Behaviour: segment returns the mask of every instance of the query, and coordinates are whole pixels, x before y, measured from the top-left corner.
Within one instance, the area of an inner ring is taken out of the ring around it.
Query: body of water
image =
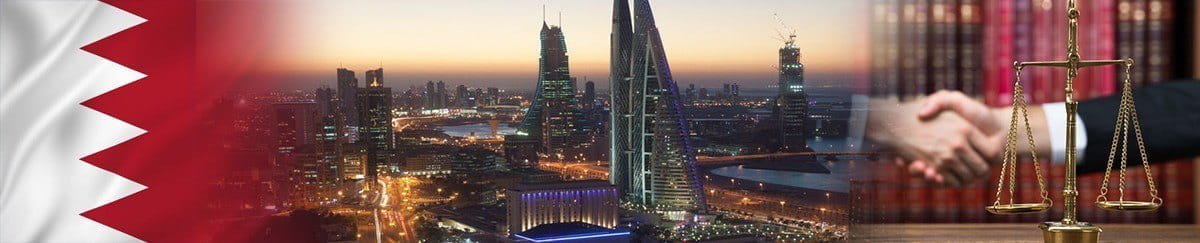
[[[851,176],[851,163],[844,161],[826,162],[822,156],[818,156],[817,161],[830,170],[830,173],[811,173],[788,171],[744,168],[740,166],[728,166],[714,169],[709,172],[717,175],[740,179],[786,186],[827,191],[849,193],[849,180]],[[855,146],[850,144],[844,139],[811,139],[807,142],[815,151],[852,151]]]
[[[440,126],[439,129],[443,130],[448,135],[454,137],[467,137],[474,133],[476,138],[485,139],[491,138],[491,129],[488,123],[478,123],[473,124],[450,126]],[[510,127],[508,123],[500,123],[498,127],[498,135],[501,136],[515,134],[517,129],[514,127]]]
[[[723,167],[712,170],[709,172],[717,175],[746,180],[802,188],[845,193],[849,193],[850,165],[846,162],[822,162],[821,163],[830,169],[831,173],[827,174],[821,173],[809,173],[777,170],[773,170],[742,168],[741,166],[731,166]]]

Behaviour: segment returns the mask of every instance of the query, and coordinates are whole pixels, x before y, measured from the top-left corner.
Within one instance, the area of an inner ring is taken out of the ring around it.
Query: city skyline
[[[333,79],[327,70],[342,67],[356,71],[384,67],[389,69],[389,86],[400,87],[419,86],[430,80],[442,80],[474,86],[489,86],[510,89],[533,89],[537,79],[537,35],[542,17],[542,4],[546,7],[546,22],[564,26],[572,57],[573,74],[581,81],[596,81],[600,87],[608,87],[608,34],[610,6],[599,1],[488,1],[465,3],[383,2],[372,0],[329,2],[309,1],[291,2],[279,9],[282,22],[291,23],[276,30],[281,37],[268,58],[273,63],[269,71],[295,87],[310,87]],[[781,41],[776,39],[776,29],[783,28],[773,15],[777,13],[784,22],[799,32],[797,43],[805,54],[814,85],[844,83],[864,80],[866,54],[857,52],[855,47],[866,43],[867,26],[863,18],[851,18],[846,15],[864,15],[865,2],[815,0],[811,1],[714,1],[702,6],[693,6],[681,1],[657,1],[652,4],[662,12],[663,40],[680,82],[708,87],[736,81],[751,87],[765,87],[775,82],[776,49]],[[821,5],[823,9],[805,8],[806,5]],[[829,19],[846,19],[838,22],[822,21]],[[708,18],[719,14],[724,18]]]

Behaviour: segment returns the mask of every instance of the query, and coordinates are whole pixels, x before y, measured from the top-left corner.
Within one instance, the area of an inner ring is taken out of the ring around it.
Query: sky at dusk
[[[608,87],[607,81],[612,0],[452,0],[430,1],[352,0],[329,1],[299,0],[282,2],[277,9],[281,24],[277,36],[280,42],[270,56],[275,61],[269,71],[301,87],[313,87],[319,84],[333,84],[335,69],[340,66],[352,69],[361,77],[364,70],[383,65],[387,86],[404,88],[431,80],[444,80],[448,83],[506,88],[532,89],[536,83],[539,48],[538,35],[543,19],[543,4],[548,24],[563,25],[573,77],[595,81],[601,89]],[[861,78],[866,66],[867,29],[866,0],[652,0],[652,6],[675,78],[681,86],[694,83],[702,87],[716,87],[725,82],[737,82],[748,88],[763,87],[777,80],[778,49],[783,43],[775,38],[781,26],[773,15],[777,13],[797,34],[808,78],[812,84],[843,83]]]

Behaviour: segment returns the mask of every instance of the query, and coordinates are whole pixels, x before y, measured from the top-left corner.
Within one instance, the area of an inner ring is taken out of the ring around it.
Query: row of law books
[[[993,105],[1010,105],[1016,76],[1011,64],[1015,61],[1042,61],[1065,60],[1067,52],[1067,14],[1065,1],[981,0],[876,0],[870,5],[871,81],[870,94],[875,97],[895,97],[901,100],[909,100],[944,89],[959,90]],[[1187,7],[1175,8],[1182,1],[1164,0],[1092,0],[1079,2],[1078,51],[1084,60],[1106,60],[1130,58],[1136,60],[1129,73],[1135,86],[1165,81],[1181,73],[1180,60],[1188,58],[1185,51],[1171,50],[1188,43],[1180,38],[1187,36],[1185,24],[1175,24],[1187,18],[1177,18]],[[1023,70],[1021,82],[1031,103],[1061,101],[1066,98],[1064,93],[1066,74],[1061,68],[1030,67]],[[1082,69],[1074,81],[1075,99],[1084,99],[1116,93],[1125,77],[1125,69],[1116,65]]]

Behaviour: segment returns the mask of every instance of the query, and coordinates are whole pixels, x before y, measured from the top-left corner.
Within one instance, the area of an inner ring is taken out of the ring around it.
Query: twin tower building
[[[695,159],[695,155],[688,138],[688,128],[683,111],[683,106],[677,84],[673,78],[660,35],[648,0],[634,0],[632,15],[628,0],[615,0],[613,8],[610,61],[611,105],[610,147],[610,180],[629,204],[644,206],[648,210],[669,213],[680,213],[705,207],[704,196]]]
[[[613,9],[610,64],[611,110],[609,137],[610,182],[616,186],[623,202],[651,211],[677,213],[703,208],[705,204],[694,153],[690,147],[682,101],[668,63],[648,0],[633,0],[632,13],[629,0],[615,0]],[[567,51],[561,27],[543,24],[541,35],[541,50],[538,85],[535,98],[516,135],[506,138],[506,145],[535,147],[542,159],[549,160],[570,159],[588,144],[583,135],[591,129],[583,119],[579,101],[575,97],[575,88],[569,72]]]

